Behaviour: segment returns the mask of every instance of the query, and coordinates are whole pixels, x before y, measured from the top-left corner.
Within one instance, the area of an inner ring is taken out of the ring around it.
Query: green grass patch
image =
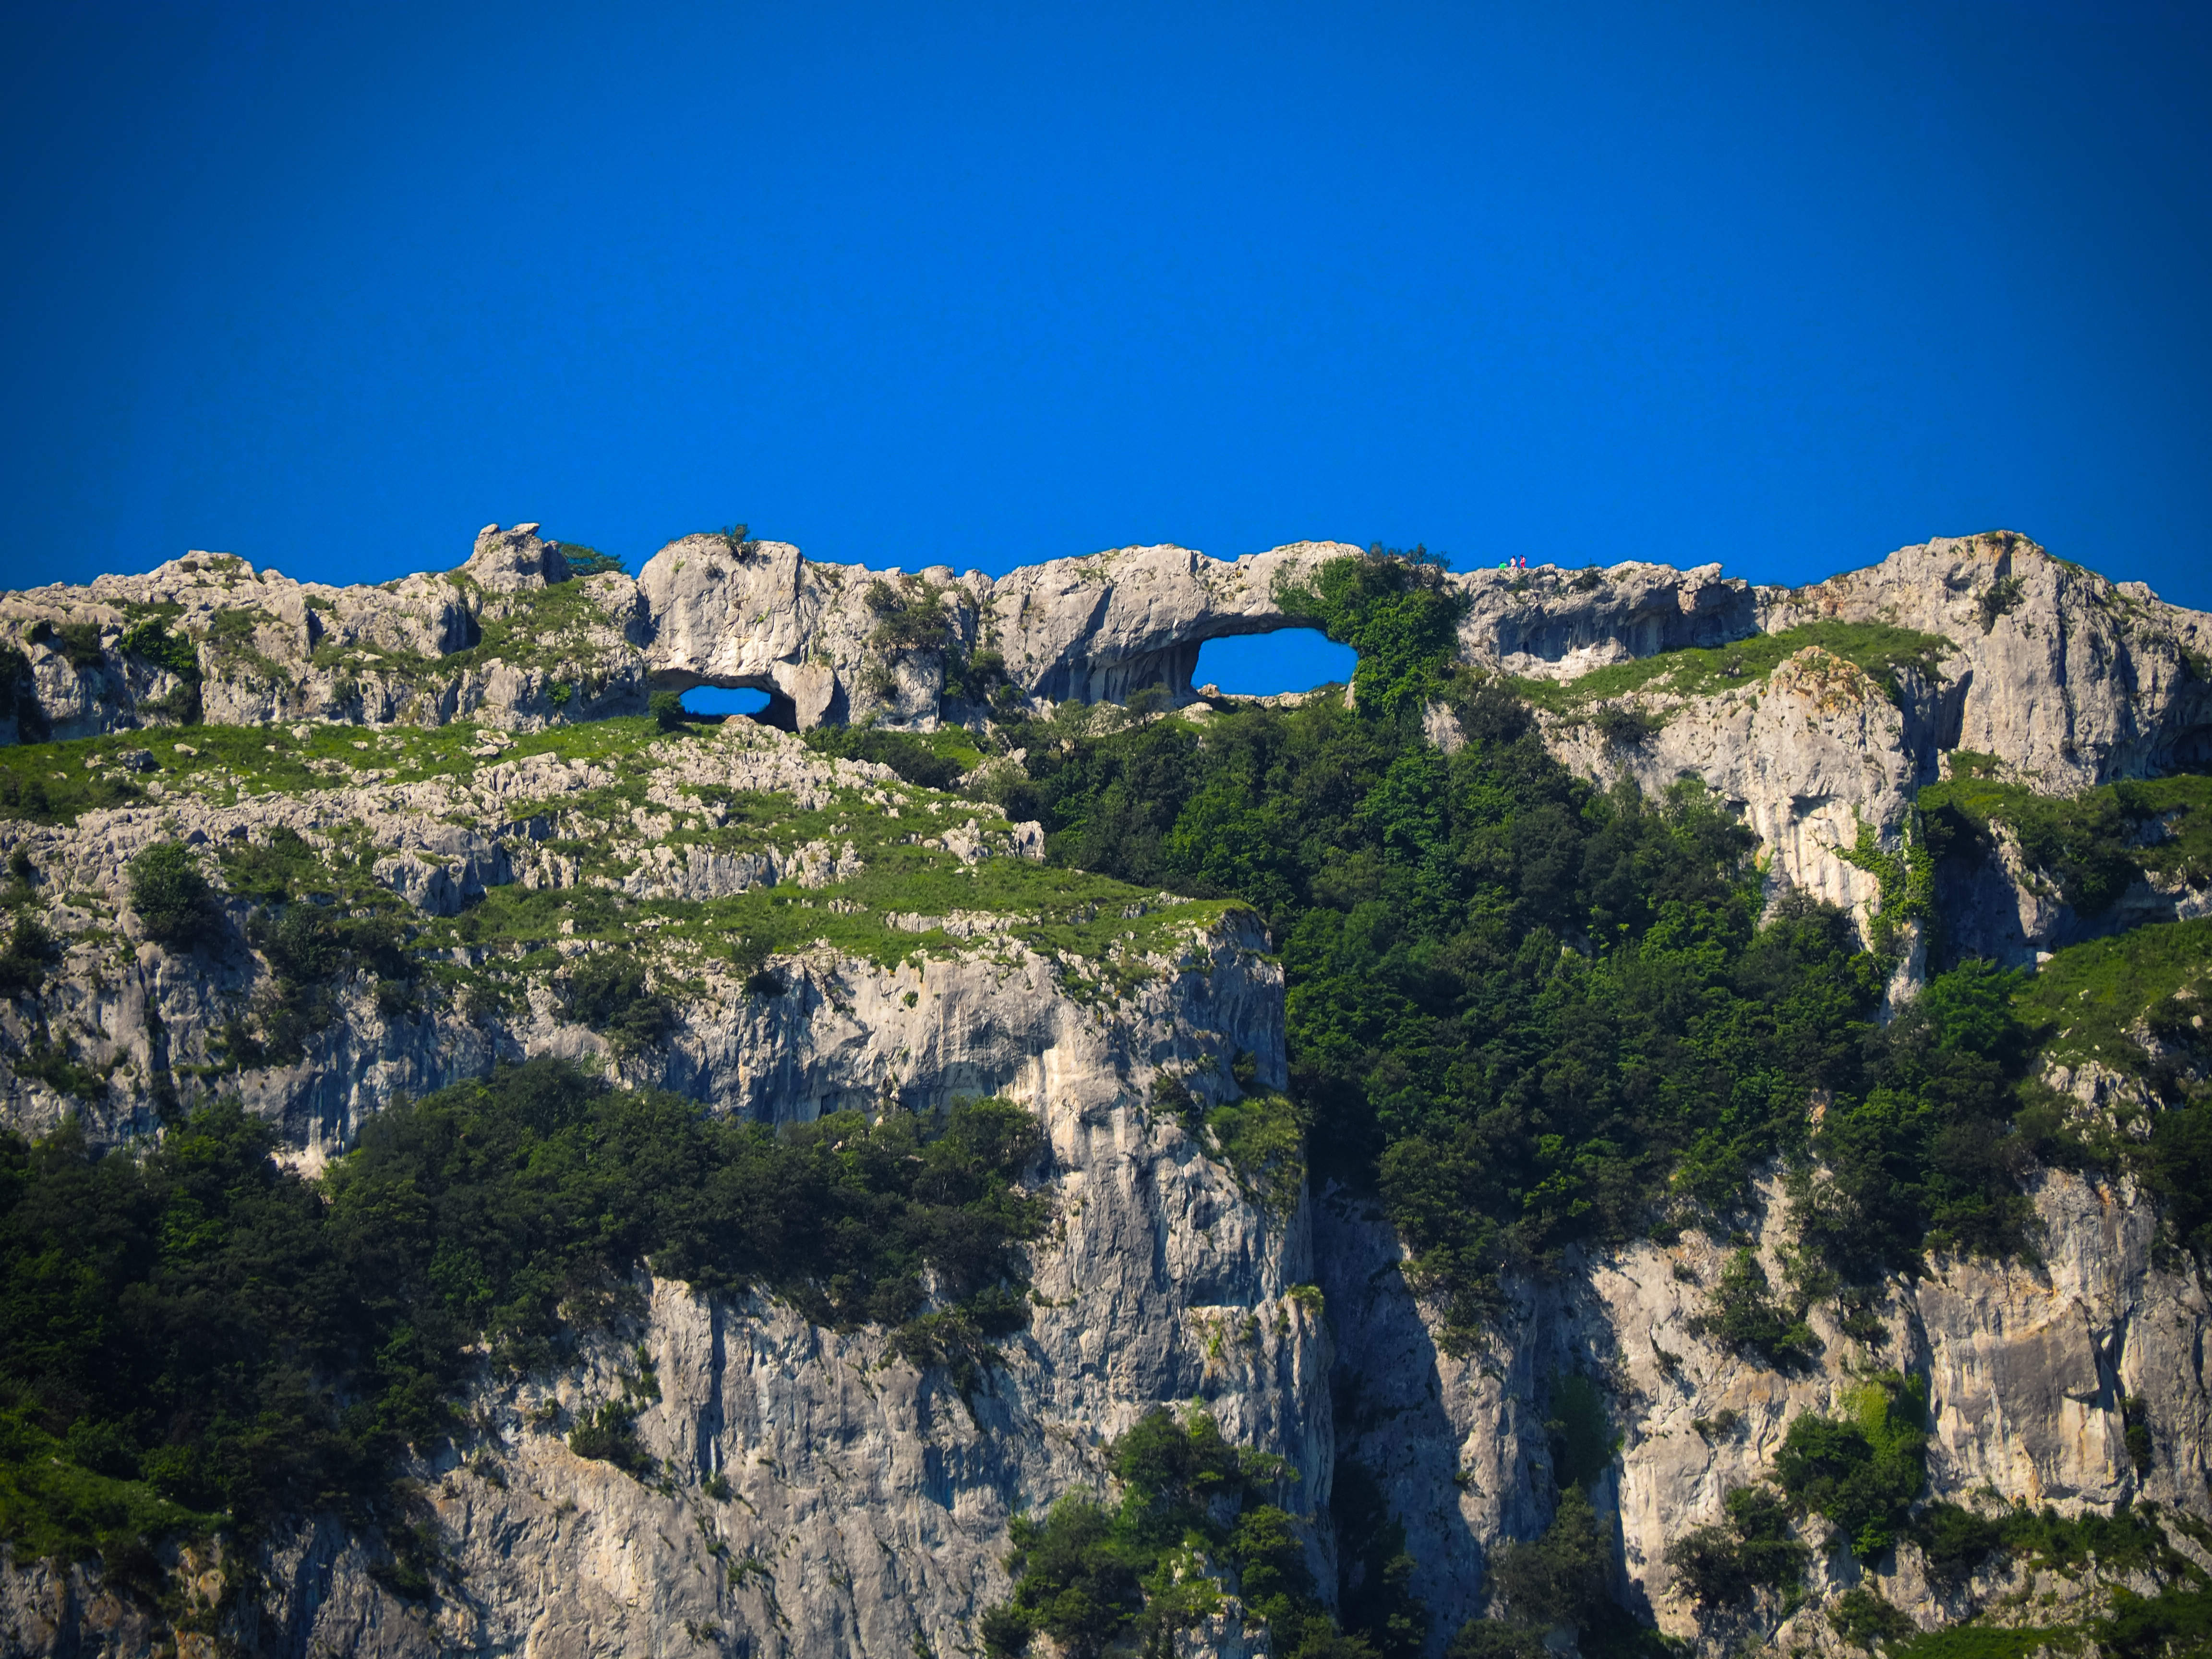
[[[227,1519],[223,1515],[190,1509],[165,1498],[147,1481],[88,1468],[80,1458],[99,1464],[118,1457],[97,1434],[79,1434],[68,1440],[41,1429],[32,1413],[20,1406],[0,1413],[0,1535],[15,1545],[19,1565],[29,1559],[74,1561],[100,1557],[113,1574],[143,1588],[157,1583],[161,1575],[149,1547],[152,1541],[175,1535],[205,1536]]]
[[[2013,831],[2026,864],[2043,875],[2078,913],[2090,917],[2106,911],[2141,874],[2176,875],[2193,889],[2212,884],[2212,776],[2188,775],[2105,786],[2069,798],[2041,795],[2017,783],[1998,781],[1986,757],[1953,760],[1951,779],[1923,789],[1917,799],[1931,845],[1941,857],[1987,858],[1991,825],[2001,823]]]
[[[372,770],[386,783],[467,777],[495,761],[470,753],[495,733],[502,740],[501,761],[550,754],[563,760],[614,764],[649,759],[660,744],[706,741],[711,728],[665,735],[645,717],[615,717],[518,735],[465,722],[432,727],[371,727],[323,723],[151,729],[0,749],[0,814],[47,823],[72,823],[87,811],[149,803],[147,781],[158,777],[165,789],[226,805],[265,794],[307,795],[331,788],[360,787]],[[149,750],[159,767],[153,774],[126,774],[113,763],[118,754]],[[618,792],[642,801],[643,778]],[[583,797],[557,797],[548,805],[573,808]]]
[[[1815,645],[1867,672],[1894,698],[1899,695],[1898,671],[1909,668],[1931,682],[1940,678],[1939,663],[1954,647],[1945,637],[1878,623],[1821,622],[1771,635],[1756,635],[1718,647],[1687,647],[1597,669],[1571,680],[1514,679],[1510,683],[1516,693],[1534,706],[1556,714],[1578,714],[1595,703],[1642,693],[1696,698],[1760,685],[1788,657]]]
[[[2149,1056],[2130,1033],[2148,1018],[2175,1008],[2176,994],[2187,992],[2191,1012],[2212,1012],[2212,917],[2148,926],[2057,951],[2013,996],[2021,1019],[2044,1033],[2043,1051],[2052,1058],[2078,1061],[2095,1060],[2124,1074],[2139,1074],[2149,1065]]]

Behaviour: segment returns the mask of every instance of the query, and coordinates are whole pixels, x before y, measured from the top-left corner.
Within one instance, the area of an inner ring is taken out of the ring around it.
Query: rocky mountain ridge
[[[7,714],[40,764],[9,771],[0,854],[63,951],[39,994],[0,1006],[0,1119],[33,1134],[75,1118],[96,1139],[129,1144],[194,1100],[235,1092],[308,1169],[343,1151],[374,1113],[512,1059],[562,1056],[764,1123],[1000,1095],[1036,1115],[1056,1231],[1034,1248],[1029,1327],[975,1395],[893,1353],[881,1329],[823,1330],[784,1304],[643,1279],[636,1327],[556,1374],[483,1379],[468,1405],[478,1432],[419,1469],[449,1567],[448,1592],[425,1604],[379,1578],[374,1539],[328,1515],[260,1544],[243,1601],[204,1559],[205,1617],[179,1623],[79,1565],[11,1559],[0,1577],[0,1651],[175,1651],[939,1653],[976,1648],[981,1611],[1003,1597],[1009,1516],[1108,1483],[1102,1449],[1152,1407],[1201,1401],[1233,1441],[1280,1455],[1318,1581],[1336,1583],[1335,1483],[1356,1464],[1401,1525],[1437,1650],[1484,1607],[1485,1570],[1504,1541],[1541,1531],[1563,1458],[1564,1380],[1598,1378],[1614,1445],[1593,1485],[1620,1601],[1711,1653],[1751,1638],[1841,1651],[1831,1607],[1864,1585],[1923,1630],[2010,1607],[2055,1628],[2158,1575],[2021,1556],[1946,1577],[1910,1540],[1875,1563],[1823,1553],[1800,1602],[1703,1607],[1668,1563],[1668,1547],[1770,1467],[1795,1415],[1843,1412],[1886,1369],[1926,1380],[1930,1501],[2163,1508],[2165,1547],[2209,1568],[2205,1283],[2161,1241],[2156,1200],[2130,1176],[2051,1170],[2035,1182],[2040,1261],[1941,1255],[1863,1308],[1814,1307],[1802,1364],[1754,1366],[1699,1318],[1741,1251],[1778,1285],[1791,1273],[1790,1196],[1774,1183],[1753,1231],[1577,1253],[1556,1277],[1518,1277],[1486,1351],[1459,1352],[1367,1201],[1219,1140],[1159,1104],[1164,1076],[1216,1103],[1286,1086],[1282,967],[1249,911],[1042,866],[1037,826],[750,721],[665,732],[639,718],[651,690],[752,684],[792,729],[853,721],[919,732],[1021,708],[1156,699],[1204,715],[1188,682],[1203,639],[1299,624],[1281,596],[1347,546],[1308,543],[1225,564],[1176,548],[1134,549],[987,578],[812,565],[785,544],[687,537],[629,577],[572,577],[557,543],[489,529],[461,570],[368,589],[327,589],[200,554],[144,576],[0,598],[21,662]],[[1710,790],[1755,830],[1770,880],[1895,922],[1917,848],[1971,952],[2022,961],[2096,935],[2212,913],[2193,798],[2121,805],[2133,839],[2094,891],[2039,853],[2033,811],[2203,765],[2212,738],[2212,622],[2000,534],[1936,543],[1792,592],[1650,565],[1461,574],[1460,660],[1522,691],[1553,751],[1586,776]],[[368,940],[319,981],[256,918],[274,872],[342,912],[411,929],[422,964],[387,973]],[[659,1382],[636,1431],[665,1477],[647,1482],[572,1451],[563,1433],[643,1355]],[[132,861],[173,843],[217,890],[204,938],[164,947],[133,907]],[[2047,1079],[2086,1114],[2157,1110],[2144,1078],[2088,1058]],[[1272,1651],[1232,1596],[1178,1651]],[[1923,802],[1969,825],[1937,856]]]

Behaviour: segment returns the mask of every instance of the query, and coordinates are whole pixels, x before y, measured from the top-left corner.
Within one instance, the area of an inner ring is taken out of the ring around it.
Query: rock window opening
[[[1261,635],[1212,639],[1201,646],[1191,683],[1198,688],[1213,684],[1224,695],[1256,696],[1308,691],[1324,685],[1349,684],[1357,663],[1357,653],[1350,647],[1330,641],[1316,629],[1292,629]]]

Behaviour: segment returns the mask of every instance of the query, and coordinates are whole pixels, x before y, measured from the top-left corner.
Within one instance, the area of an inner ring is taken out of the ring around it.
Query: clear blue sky
[[[1460,559],[1708,561],[1762,581],[1808,580],[1935,534],[2016,527],[2072,558],[2212,608],[2212,273],[2211,12],[2201,4],[1177,5],[209,5],[11,4],[0,71],[6,586],[142,568],[191,546],[232,550],[301,576],[367,580],[459,562],[480,524],[526,520],[639,562],[672,536],[741,519],[823,559],[987,568],[1134,542],[1174,540],[1226,556],[1307,536],[1430,544]]]

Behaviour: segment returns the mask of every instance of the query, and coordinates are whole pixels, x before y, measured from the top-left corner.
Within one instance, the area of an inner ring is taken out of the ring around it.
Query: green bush
[[[2040,1510],[2017,1508],[1999,1524],[2003,1544],[2016,1555],[2029,1557],[2061,1571],[2077,1571],[2093,1561],[2107,1572],[2178,1574],[2189,1571],[2185,1559],[2168,1544],[2160,1528],[2147,1515],[2124,1503],[2109,1515],[2088,1510],[2064,1517],[2047,1505]]]
[[[100,625],[95,622],[78,622],[53,625],[43,622],[34,624],[27,637],[33,642],[53,641],[72,666],[79,671],[102,666],[106,659]]]
[[[1889,1547],[1903,1530],[1905,1515],[1925,1481],[1925,1383],[1918,1377],[1903,1378],[1892,1372],[1862,1387],[1851,1396],[1852,1418],[1838,1420],[1804,1413],[1791,1422],[1774,1462],[1776,1481],[1799,1509],[1819,1513],[1835,1525],[1861,1558],[1874,1556]]]
[[[648,697],[648,714],[656,722],[661,732],[671,732],[682,729],[689,718],[679,695],[670,691],[654,691]]]
[[[803,740],[813,751],[843,758],[868,761],[886,765],[904,781],[923,787],[948,791],[956,787],[967,769],[957,756],[943,752],[927,736],[861,726],[817,726],[803,734]]]
[[[336,986],[343,979],[364,972],[403,992],[414,977],[416,964],[405,948],[406,927],[389,908],[349,908],[301,898],[275,909],[258,908],[248,917],[247,939],[268,961],[271,977],[255,1006],[262,1031],[259,1057],[289,1062],[303,1054],[307,1039],[329,1025],[337,1015]],[[404,1010],[406,998],[380,996],[380,1006],[387,1016]]]
[[[1609,747],[1626,749],[1639,747],[1658,731],[1658,724],[1641,711],[1627,704],[1614,703],[1602,706],[1591,715],[1591,724]]]
[[[1938,1502],[1929,1504],[1916,1520],[1909,1534],[1922,1550],[1929,1577],[1942,1583],[1958,1583],[1972,1575],[1994,1552],[2005,1546],[2002,1524],[1954,1503]]]
[[[1155,1410],[1109,1448],[1109,1461],[1123,1495],[1111,1509],[1080,1497],[1061,1499],[1042,1520],[1018,1516],[1009,1529],[1013,1548],[1006,1565],[1015,1583],[1009,1601],[987,1611],[981,1624],[988,1651],[1008,1659],[1026,1650],[1036,1632],[1048,1634],[1064,1654],[1091,1659],[1133,1635],[1144,1652],[1164,1652],[1174,1636],[1218,1605],[1219,1590],[1196,1566],[1195,1550],[1236,1573],[1246,1607],[1269,1626],[1274,1650],[1291,1659],[1358,1659],[1373,1650],[1340,1632],[1323,1606],[1306,1562],[1304,1540],[1289,1514],[1263,1499],[1285,1474],[1279,1460],[1235,1448],[1202,1410],[1184,1419]]]
[[[1814,1143],[1833,1180],[1802,1190],[1796,1207],[1801,1239],[1810,1252],[1861,1283],[1877,1279],[1884,1263],[1911,1262],[1929,1244],[2002,1258],[2029,1249],[2033,1216],[2022,1182],[2035,1163],[2037,1141],[2017,1123],[2018,1085],[2030,1069],[2033,1036],[2014,1010],[2022,976],[1972,961],[1935,979],[1872,1044],[1875,1065],[1864,1095],[1832,1105]]]
[[[1770,1281],[1753,1249],[1744,1248],[1734,1251],[1724,1264],[1705,1310],[1692,1321],[1695,1328],[1738,1355],[1754,1358],[1771,1369],[1786,1371],[1808,1364],[1820,1347],[1805,1319],[1803,1306],[1787,1311],[1770,1295]]]
[[[600,952],[584,958],[571,973],[569,983],[570,1010],[581,1023],[608,1036],[618,1052],[652,1047],[662,1039],[673,1020],[676,1010],[669,1000],[648,989],[643,964],[626,951]]]
[[[14,921],[4,952],[0,952],[0,997],[13,997],[37,992],[43,986],[52,962],[60,953],[56,941],[37,918],[28,914],[19,914]]]
[[[1664,1559],[1700,1606],[1717,1607],[1739,1606],[1750,1601],[1759,1589],[1784,1593],[1801,1585],[1811,1553],[1791,1535],[1787,1503],[1765,1487],[1753,1486],[1730,1491],[1723,1502],[1727,1518],[1723,1524],[1693,1528],[1668,1547]]]
[[[555,544],[567,562],[572,576],[579,578],[609,573],[626,574],[624,562],[620,557],[586,545],[563,543]]]
[[[1579,1632],[1594,1618],[1596,1609],[1607,1604],[1607,1555],[1595,1512],[1583,1491],[1571,1486],[1562,1494],[1553,1522],[1540,1540],[1501,1544],[1491,1565],[1488,1581],[1491,1595],[1505,1607],[1515,1620],[1540,1630],[1563,1627]]]
[[[1418,718],[1425,702],[1440,693],[1456,642],[1456,627],[1469,602],[1444,581],[1446,565],[1418,548],[1408,556],[1377,548],[1364,558],[1341,558],[1325,562],[1307,582],[1278,582],[1275,601],[1289,615],[1316,623],[1334,641],[1352,646],[1358,654],[1352,687],[1361,710],[1389,722]]]
[[[1909,1618],[1871,1588],[1863,1583],[1845,1590],[1826,1610],[1830,1625],[1845,1642],[1860,1648],[1872,1648],[1875,1644],[1902,1641],[1916,1633],[1917,1628]]]
[[[149,938],[169,949],[186,949],[201,941],[216,917],[215,893],[191,853],[179,842],[157,842],[137,855],[130,865],[128,880],[131,904]]]
[[[1976,609],[1984,634],[1990,632],[1998,620],[2018,607],[2025,595],[2025,585],[2021,578],[2008,575],[1994,578],[1978,597]]]
[[[948,619],[941,605],[939,591],[928,583],[903,579],[896,587],[879,578],[872,580],[864,595],[864,602],[878,620],[869,642],[879,651],[896,654],[944,648],[948,633]]]
[[[654,1462],[638,1439],[634,1427],[639,1409],[629,1401],[606,1401],[575,1425],[567,1438],[570,1449],[581,1457],[610,1462],[638,1480],[643,1480],[656,1471]]]
[[[2114,1591],[2112,1613],[2091,1627],[2100,1652],[2120,1659],[2201,1659],[2212,1650],[2212,1589],[2172,1589],[2149,1598],[2120,1587]]]

